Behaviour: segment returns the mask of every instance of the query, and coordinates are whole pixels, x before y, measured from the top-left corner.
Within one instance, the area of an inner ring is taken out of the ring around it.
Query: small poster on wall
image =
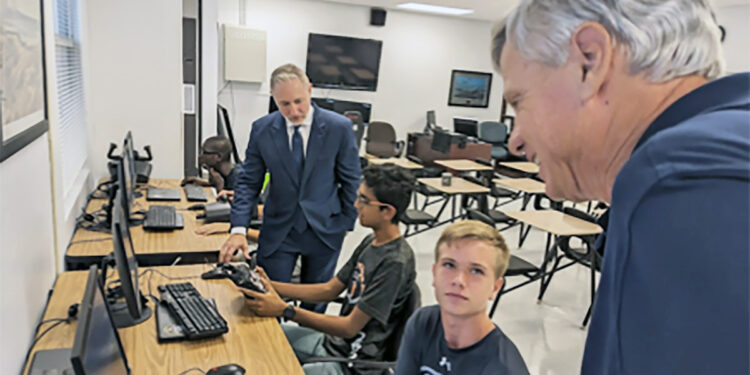
[[[489,103],[490,92],[492,77],[492,73],[458,70],[452,70],[451,81],[448,105],[453,106],[476,107],[487,108]]]
[[[45,98],[43,39],[42,32],[41,1],[0,0],[0,161],[4,160],[44,133],[47,129]]]

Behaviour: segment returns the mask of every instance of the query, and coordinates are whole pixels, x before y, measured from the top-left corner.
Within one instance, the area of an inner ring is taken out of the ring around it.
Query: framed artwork
[[[492,77],[491,73],[469,71],[457,70],[453,70],[451,76],[451,81],[448,105],[453,106],[476,107],[487,108],[489,103],[490,92]]]
[[[43,134],[48,130],[46,106],[46,94],[43,39],[43,23],[41,1],[15,0],[0,0],[0,161],[5,160]]]

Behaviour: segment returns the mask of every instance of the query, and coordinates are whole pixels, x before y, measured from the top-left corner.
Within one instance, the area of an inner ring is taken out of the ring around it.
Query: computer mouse
[[[205,205],[203,204],[195,204],[188,207],[187,210],[203,210],[205,209]]]
[[[234,364],[229,364],[209,369],[206,373],[206,375],[241,375],[245,374],[245,369],[238,365]]]

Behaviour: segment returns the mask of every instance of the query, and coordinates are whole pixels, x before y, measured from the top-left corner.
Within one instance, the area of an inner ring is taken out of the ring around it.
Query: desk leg
[[[555,239],[553,243],[551,243],[552,234],[548,232],[547,237],[547,243],[545,249],[545,253],[542,265],[541,264],[540,268],[543,274],[541,280],[540,291],[538,297],[538,301],[541,302],[544,294],[551,280],[551,273],[555,270],[557,262],[555,262],[552,271],[548,275],[547,271],[547,267],[551,259],[556,257],[556,251],[558,244],[559,236],[555,236]]]

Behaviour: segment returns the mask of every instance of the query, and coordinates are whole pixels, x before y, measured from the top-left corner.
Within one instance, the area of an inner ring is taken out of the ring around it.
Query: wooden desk
[[[537,194],[541,194],[545,193],[545,183],[529,178],[505,178],[503,179],[493,179],[493,183],[500,186],[520,191],[524,193]]]
[[[423,166],[417,163],[411,161],[407,159],[399,158],[373,158],[368,160],[369,163],[375,165],[381,165],[390,163],[398,166],[408,170],[414,170],[423,169]]]
[[[489,193],[490,189],[486,187],[470,182],[462,178],[453,176],[451,180],[451,186],[446,186],[442,185],[442,177],[428,178],[419,178],[417,182],[421,183],[441,192],[452,195],[459,194],[474,194]]]
[[[185,209],[198,202],[188,202],[184,196],[184,191],[180,188],[184,198],[179,202],[156,202],[146,201],[144,188],[143,196],[135,199],[132,211],[147,210],[150,205],[171,205],[177,207],[177,213],[183,216],[184,228],[180,230],[166,231],[145,231],[141,225],[130,227],[134,249],[140,262],[145,265],[162,265],[169,264],[180,255],[183,259],[182,263],[203,263],[207,260],[212,261],[218,256],[218,250],[228,237],[229,233],[206,236],[196,234],[194,230],[203,224],[203,220],[196,219],[197,211],[189,211]],[[81,229],[77,229],[66,252],[66,266],[70,269],[80,269],[100,260],[104,256],[108,255],[113,249],[110,232],[97,232]],[[179,187],[179,180],[152,179],[148,184],[155,187],[174,188]],[[108,201],[101,199],[92,199],[87,208],[87,212],[92,212],[102,207]],[[206,195],[212,202],[214,194],[211,188],[205,188]]]
[[[539,210],[537,211],[510,211],[504,213],[508,216],[524,223],[538,228],[557,236],[567,236],[590,235],[602,233],[602,228],[598,225],[555,210]]]
[[[484,165],[471,160],[465,159],[457,159],[453,160],[436,160],[434,163],[447,169],[453,170],[459,172],[481,171],[492,170],[494,169],[490,166]]]
[[[498,164],[530,174],[537,174],[539,171],[539,167],[535,163],[529,162],[502,162]]]
[[[214,298],[219,311],[228,324],[229,332],[216,338],[196,341],[184,341],[159,344],[156,337],[155,314],[146,321],[133,327],[118,329],[132,374],[176,374],[196,366],[205,371],[212,367],[230,363],[240,364],[250,374],[304,374],[276,319],[255,317],[245,305],[245,298],[229,280],[201,280],[200,274],[210,269],[209,265],[190,265],[192,266],[153,267],[171,277],[197,276],[189,280],[204,297]],[[74,271],[60,274],[57,280],[42,319],[47,319],[67,316],[68,306],[81,301],[88,271]],[[72,347],[76,328],[76,321],[69,324],[62,324],[53,329],[40,340],[33,351]],[[153,272],[152,283],[153,293],[158,296],[157,285],[185,281],[170,281]],[[140,289],[146,293],[148,276],[143,276]],[[149,307],[154,308],[154,303],[149,300]],[[48,327],[48,323],[40,329]]]
[[[492,145],[488,143],[480,142],[474,142],[467,140],[464,142],[456,143],[457,138],[452,138],[450,149],[448,154],[436,151],[431,148],[433,135],[420,133],[409,133],[407,137],[407,155],[418,157],[427,166],[431,166],[435,160],[458,159],[465,159],[472,160],[477,159],[490,160]]]

